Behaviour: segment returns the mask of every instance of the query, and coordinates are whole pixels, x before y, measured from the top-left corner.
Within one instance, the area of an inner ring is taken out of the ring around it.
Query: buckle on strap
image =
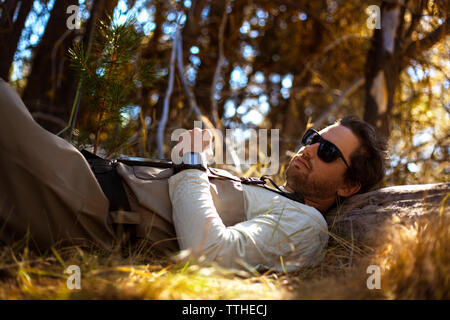
[[[252,177],[240,177],[241,183],[249,185],[264,185],[266,184],[265,179],[263,181],[263,177],[266,177],[264,176],[260,178]]]

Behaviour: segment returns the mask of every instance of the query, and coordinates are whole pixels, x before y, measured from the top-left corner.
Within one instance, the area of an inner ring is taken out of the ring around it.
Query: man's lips
[[[302,166],[309,170],[310,170],[309,166],[308,166],[307,162],[300,157],[296,157],[298,158],[295,158],[294,163],[300,166]]]

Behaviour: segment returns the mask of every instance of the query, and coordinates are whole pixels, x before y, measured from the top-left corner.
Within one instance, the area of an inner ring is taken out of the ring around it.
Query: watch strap
[[[174,168],[174,172],[175,174],[183,170],[190,169],[197,169],[203,171],[207,171],[207,165],[206,160],[204,157],[204,155],[197,152],[188,152],[184,154],[183,155],[181,164],[175,164],[173,168]]]

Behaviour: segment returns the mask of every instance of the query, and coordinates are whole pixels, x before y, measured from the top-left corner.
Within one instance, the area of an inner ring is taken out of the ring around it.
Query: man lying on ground
[[[188,248],[195,257],[203,256],[208,260],[230,268],[280,269],[292,270],[317,264],[322,258],[328,239],[327,225],[324,216],[337,199],[368,191],[383,179],[386,144],[371,126],[355,116],[347,116],[319,132],[308,128],[302,139],[302,147],[292,158],[286,170],[286,181],[283,187],[271,188],[256,179],[240,179],[222,170],[208,168],[204,160],[211,144],[211,137],[206,136],[206,141],[199,149],[186,151],[183,155],[184,163],[175,167],[163,168],[106,160],[80,152],[68,142],[45,130],[36,123],[15,91],[0,79],[0,240],[9,245],[19,241],[26,241],[27,245],[44,249],[61,242],[80,245],[89,242],[110,250],[119,237],[118,230],[125,228],[136,238],[143,238],[170,252]],[[192,130],[183,135],[185,139],[199,133]],[[209,135],[205,129],[200,135]]]

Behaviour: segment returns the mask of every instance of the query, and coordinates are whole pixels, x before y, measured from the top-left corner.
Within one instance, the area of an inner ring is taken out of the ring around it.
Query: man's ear
[[[337,192],[338,196],[345,197],[349,197],[355,194],[360,190],[361,186],[362,185],[358,182],[344,182],[342,186],[337,189]]]

